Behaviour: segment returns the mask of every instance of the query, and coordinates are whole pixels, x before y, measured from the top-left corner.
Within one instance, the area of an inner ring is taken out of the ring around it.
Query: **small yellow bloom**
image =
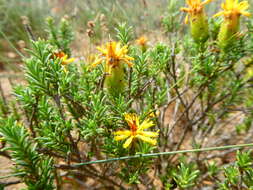
[[[61,51],[59,52],[57,52],[52,55],[55,57],[61,59],[61,63],[62,65],[66,65],[75,61],[75,58],[68,58],[68,55]]]
[[[59,52],[57,52],[53,53],[52,59],[53,58],[58,58],[61,60],[61,64],[63,67],[63,69],[66,73],[67,71],[67,70],[65,66],[69,64],[70,63],[74,62],[75,60],[75,58],[68,58],[68,55],[61,51]]]
[[[189,6],[189,8],[181,8],[181,11],[187,12],[190,16],[194,16],[198,15],[203,14],[204,5],[205,5],[209,3],[214,0],[206,0],[203,2],[200,1],[202,0],[186,0],[186,2]],[[188,14],[185,19],[185,22],[187,25],[189,18]]]
[[[147,43],[148,39],[144,36],[142,36],[140,37],[136,40],[136,42],[141,48],[143,53],[144,52],[147,50]]]
[[[208,38],[209,34],[207,33],[209,32],[207,19],[204,10],[204,5],[208,4],[209,3],[214,0],[206,0],[202,2],[200,1],[202,0],[186,0],[186,4],[187,3],[189,7],[187,8],[181,8],[181,11],[188,13],[188,14],[185,19],[185,23],[187,24],[189,20],[189,16],[190,18],[191,30],[191,34],[195,42],[205,42]]]
[[[148,112],[148,117],[151,118],[156,118],[154,117],[159,116],[160,113],[159,110],[151,110],[151,108]]]
[[[106,62],[105,67],[105,71],[107,74],[104,83],[109,93],[110,94],[115,97],[125,92],[125,88],[126,82],[125,78],[124,63],[128,65],[130,67],[132,67],[133,63],[131,62],[135,59],[127,55],[128,51],[128,47],[125,45],[126,46],[121,46],[120,42],[116,42],[112,41],[114,42],[108,42],[105,46],[97,47],[97,48],[101,53],[100,55],[96,57],[96,58],[91,66],[94,67],[100,64],[104,61]]]
[[[248,1],[243,1],[239,2],[238,0],[225,0],[225,3],[222,3],[221,6],[223,10],[214,15],[214,17],[220,16],[224,16],[224,21],[222,22],[218,36],[218,42],[220,47],[224,49],[226,49],[231,42],[238,37],[238,33],[240,25],[240,16],[243,15],[248,17],[252,15],[250,13],[246,11],[249,7],[249,5]]]
[[[151,111],[148,116],[148,117],[153,118],[155,117],[155,113],[152,111]]]
[[[130,61],[133,61],[135,59],[127,55],[128,51],[128,47],[126,45],[122,47],[121,48],[121,44],[118,42],[114,42],[114,41],[112,42],[108,42],[106,45],[106,46],[97,47],[97,48],[101,53],[100,57],[97,59],[96,60],[92,65],[94,67],[102,63],[105,59],[106,63],[106,72],[110,73],[111,69],[119,66],[120,62],[124,62],[125,63],[130,67],[132,67],[133,63]]]
[[[140,36],[142,37],[139,37],[136,41],[137,44],[141,46],[146,46],[147,44],[148,39],[144,36]]]
[[[222,3],[221,6],[223,10],[214,15],[214,17],[221,16],[223,15],[226,18],[224,19],[228,19],[232,20],[235,19],[241,15],[247,16],[248,17],[252,15],[248,12],[244,10],[247,10],[249,8],[249,4],[248,1],[237,2],[239,1],[237,0],[226,0],[225,3]]]
[[[127,139],[123,145],[124,148],[128,148],[131,144],[136,138],[140,140],[144,141],[152,145],[156,145],[157,144],[157,140],[153,138],[155,138],[159,136],[158,132],[144,131],[144,130],[154,126],[154,123],[148,119],[144,120],[140,125],[139,118],[136,114],[134,114],[128,113],[124,115],[127,123],[130,128],[130,130],[121,130],[114,133],[115,137],[113,138],[117,141]]]

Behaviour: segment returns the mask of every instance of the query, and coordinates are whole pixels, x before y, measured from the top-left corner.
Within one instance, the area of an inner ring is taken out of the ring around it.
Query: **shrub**
[[[14,92],[17,104],[14,109],[3,103],[0,129],[2,149],[0,154],[14,160],[15,164],[14,175],[19,177],[26,185],[28,189],[61,189],[66,182],[87,189],[92,182],[96,189],[123,189],[144,187],[148,189],[158,189],[163,187],[167,189],[199,189],[209,186],[214,189],[253,189],[252,155],[250,151],[234,153],[235,149],[252,146],[249,142],[252,138],[252,72],[251,66],[252,62],[253,24],[248,22],[246,34],[234,36],[237,40],[229,41],[229,46],[221,46],[213,35],[205,35],[203,39],[195,40],[196,34],[187,35],[181,40],[174,32],[168,44],[160,43],[150,45],[144,40],[137,45],[133,43],[132,29],[125,24],[118,25],[116,38],[105,45],[98,47],[98,55],[92,55],[85,61],[73,57],[69,45],[73,37],[71,27],[66,19],[61,20],[60,25],[54,24],[53,19],[48,19],[48,38],[32,41],[32,48],[28,50],[29,56],[24,60],[27,85],[16,85]],[[202,23],[212,32],[217,23],[206,21]],[[193,32],[201,32],[196,27]],[[4,114],[8,109],[10,114]],[[174,22],[165,22],[166,25]]]

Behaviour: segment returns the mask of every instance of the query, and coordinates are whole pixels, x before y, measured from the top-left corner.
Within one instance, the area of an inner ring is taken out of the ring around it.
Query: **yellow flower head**
[[[129,67],[132,67],[133,63],[130,61],[133,61],[135,59],[127,55],[128,49],[126,45],[122,47],[121,48],[121,44],[118,42],[114,42],[114,41],[112,42],[108,42],[106,45],[106,46],[97,47],[97,48],[101,53],[100,58],[99,58],[91,65],[94,67],[102,63],[105,59],[106,63],[106,71],[110,73],[111,68],[115,68],[115,67],[119,66],[119,63],[122,62],[126,63]]]
[[[249,17],[250,13],[245,10],[249,8],[249,4],[248,1],[237,2],[239,1],[237,0],[225,0],[225,3],[222,3],[221,6],[223,10],[213,16],[215,17],[223,15],[224,19],[220,27],[220,30],[218,36],[218,43],[221,49],[225,51],[227,51],[228,47],[235,42],[235,41],[239,36],[240,20],[240,16],[243,15]]]
[[[202,0],[186,0],[187,5],[188,3],[189,8],[181,8],[181,11],[186,12],[191,16],[195,16],[201,14],[203,14],[204,5],[209,3],[214,0],[206,0],[202,2],[200,1]],[[188,21],[188,14],[185,19],[185,22],[187,25]]]
[[[147,44],[148,39],[144,36],[140,36],[142,37],[139,37],[136,41],[137,44],[141,46],[146,46]]]
[[[241,15],[247,16],[248,17],[252,15],[250,13],[245,11],[246,10],[249,8],[249,4],[248,1],[237,2],[239,1],[237,0],[226,0],[225,3],[222,3],[221,6],[223,10],[224,11],[219,12],[213,16],[215,17],[223,15],[227,19],[233,20],[231,19],[237,18]]]
[[[140,125],[139,118],[136,114],[134,114],[128,113],[124,115],[127,123],[130,128],[130,130],[121,130],[114,133],[115,137],[113,138],[117,141],[127,139],[123,145],[124,148],[126,148],[130,146],[134,139],[136,139],[136,138],[141,140],[147,142],[152,145],[156,145],[157,144],[157,140],[153,138],[155,138],[159,135],[158,132],[144,131],[144,130],[154,126],[154,123],[148,119],[144,120]]]
[[[74,62],[75,58],[68,58],[68,55],[61,51],[60,52],[56,52],[52,55],[56,58],[57,58],[61,59],[61,63],[62,65],[66,65],[70,63]]]

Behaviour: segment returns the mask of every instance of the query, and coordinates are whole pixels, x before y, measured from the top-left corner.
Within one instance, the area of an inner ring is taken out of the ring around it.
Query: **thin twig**
[[[15,180],[17,181],[4,182],[0,182],[0,185],[6,187],[8,186],[18,184],[23,182],[20,180]]]
[[[31,116],[29,123],[29,128],[32,134],[32,137],[35,138],[36,138],[36,134],[33,127],[33,122],[34,120],[37,126],[38,123],[36,118],[36,114],[38,105],[39,98],[37,95],[35,98],[35,105],[34,103],[33,108]]]
[[[182,150],[167,152],[163,152],[144,154],[138,154],[130,156],[119,157],[117,158],[113,158],[102,160],[98,160],[81,163],[69,165],[55,165],[55,167],[63,169],[76,169],[80,167],[81,166],[93,164],[98,164],[116,161],[132,159],[138,158],[149,157],[156,157],[162,155],[172,155],[176,154],[193,153],[200,152],[213,151],[224,150],[234,148],[240,148],[249,147],[253,147],[253,143],[249,143],[251,144],[247,144],[229,145],[216,147],[212,147],[197,149]]]
[[[64,114],[63,113],[63,109],[61,103],[61,99],[59,95],[55,95],[54,97],[53,95],[53,98],[55,102],[61,117],[64,122],[65,122],[66,118]],[[79,161],[81,161],[82,160],[80,155],[81,155],[78,148],[76,143],[75,142],[72,136],[70,131],[68,129],[67,134],[67,135],[69,139],[73,149],[74,149],[75,152],[77,157],[78,157]]]
[[[4,151],[0,151],[0,156],[7,157],[5,158],[11,159],[11,157],[8,153]]]
[[[24,27],[29,36],[31,40],[36,41],[36,39],[33,33],[30,25],[28,24],[24,24]]]

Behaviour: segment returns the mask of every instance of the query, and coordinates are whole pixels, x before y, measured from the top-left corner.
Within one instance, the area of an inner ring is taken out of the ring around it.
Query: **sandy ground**
[[[13,162],[8,159],[4,158],[5,157],[0,157],[0,177],[3,176],[10,175],[12,171],[11,167],[13,166]],[[23,184],[18,184],[16,185],[11,185],[5,188],[4,190],[18,190],[22,188],[25,188],[25,185]],[[0,179],[0,182],[9,182],[18,180],[18,178],[12,177],[10,178],[4,179]]]

